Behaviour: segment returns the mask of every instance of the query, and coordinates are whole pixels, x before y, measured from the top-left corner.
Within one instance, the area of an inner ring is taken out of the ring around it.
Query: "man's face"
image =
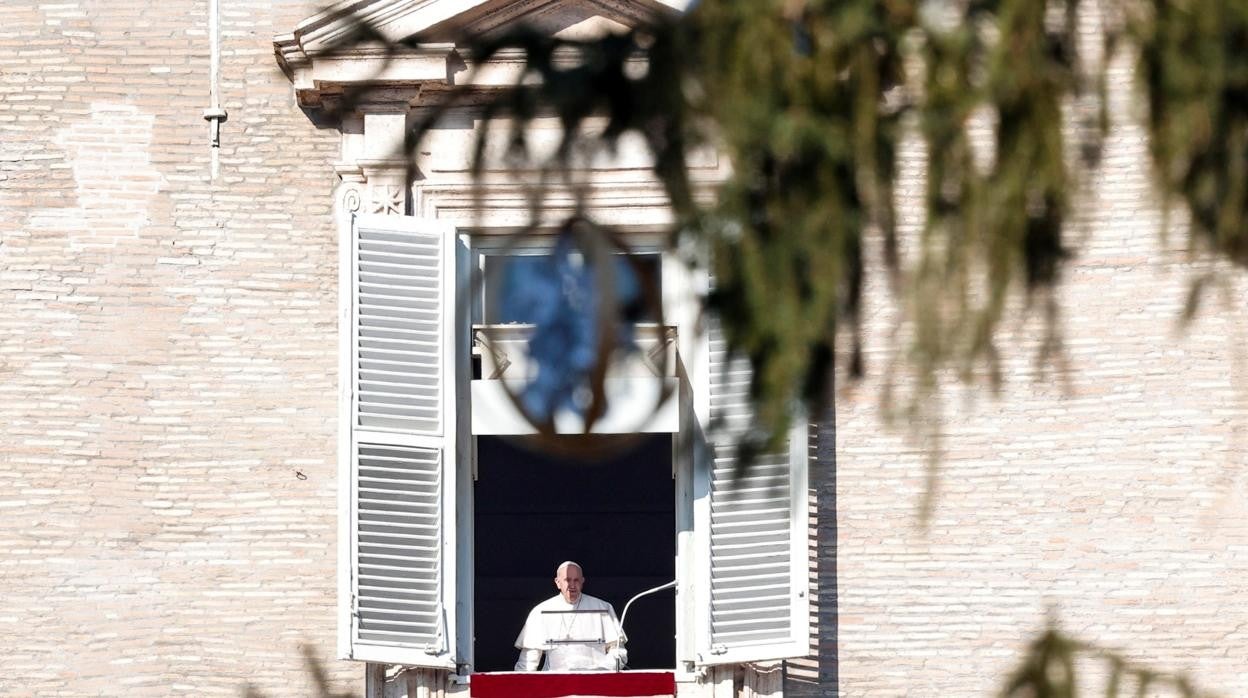
[[[555,583],[561,595],[566,602],[574,604],[579,600],[584,581],[583,575],[581,569],[573,565],[569,565],[558,572],[555,579]]]

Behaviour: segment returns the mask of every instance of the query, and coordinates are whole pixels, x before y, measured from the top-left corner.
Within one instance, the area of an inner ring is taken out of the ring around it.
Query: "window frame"
[[[676,553],[676,656],[674,671],[678,682],[695,681],[699,674],[692,664],[694,626],[692,610],[693,587],[691,571],[697,568],[687,559],[697,547],[693,540],[692,459],[682,465],[681,459],[688,451],[680,446],[686,423],[682,414],[682,430],[672,434],[672,474],[676,496],[674,529]],[[697,276],[665,246],[662,234],[625,228],[620,232],[633,254],[658,255],[664,324],[677,326],[678,356],[688,343],[692,347],[696,341],[693,329],[700,307],[693,279]],[[469,234],[470,269],[484,280],[486,256],[537,255],[551,252],[556,242],[556,230],[544,231],[516,244],[506,234],[477,231]],[[485,305],[488,292],[482,283],[481,288],[473,288],[469,314],[474,324],[480,324],[485,316]],[[461,548],[460,560],[475,561],[475,551],[471,550],[474,531],[471,513],[458,531],[462,539],[466,539],[467,550]],[[460,511],[472,511],[473,491],[458,491]],[[472,594],[471,573],[461,571],[459,594]],[[471,437],[470,456],[473,483],[477,476],[476,434]],[[475,613],[470,609],[473,616],[464,635],[470,637],[476,633]],[[682,380],[681,394],[673,397],[687,403],[687,380]],[[474,661],[469,647],[466,655],[469,665]],[[684,554],[685,563],[682,567],[682,549],[690,551]],[[682,520],[687,520],[688,526],[681,526]]]
[[[708,333],[697,329],[701,320],[701,302],[710,284],[705,269],[692,269],[664,244],[665,237],[648,229],[625,230],[624,234],[632,249],[643,254],[659,254],[665,324],[677,327],[680,429],[673,437],[672,466],[675,483],[676,663],[673,668],[678,682],[698,681],[716,664],[763,659],[755,654],[733,653],[708,661],[700,653],[709,630],[707,593],[710,564],[709,454],[702,425],[710,424],[710,353]],[[476,439],[472,433],[466,387],[471,377],[460,377],[465,386],[456,390],[457,423],[454,466],[444,463],[443,482],[454,491],[445,491],[444,544],[452,563],[442,568],[447,641],[447,661],[438,665],[462,675],[470,670],[473,661],[475,553],[473,539],[475,513],[472,505],[476,475]],[[484,297],[472,286],[474,273],[483,273],[485,256],[501,254],[540,254],[553,247],[554,235],[517,245],[504,235],[512,230],[454,227],[454,221],[439,219],[427,205],[421,217],[401,217],[440,224],[455,238],[454,283],[457,310],[452,341],[457,364],[465,374],[470,365],[472,325],[484,316]],[[351,425],[354,366],[354,216],[349,214],[340,226],[339,267],[339,323],[352,331],[339,333],[339,401],[341,424]],[[352,504],[354,482],[351,429],[339,429],[339,463],[347,465],[339,484],[339,619],[350,619],[356,533]],[[805,516],[806,493],[797,486],[805,486],[806,455],[798,459],[795,450],[790,463],[804,475],[793,483],[793,540],[804,540],[807,528]],[[387,655],[353,656],[349,623],[340,622],[339,655],[344,658],[410,664],[404,657]],[[794,542],[790,558],[793,583],[805,595],[808,567],[806,546]],[[804,656],[808,650],[796,630],[784,656]],[[808,605],[801,606],[792,615],[805,623]],[[805,445],[804,429],[793,436]]]

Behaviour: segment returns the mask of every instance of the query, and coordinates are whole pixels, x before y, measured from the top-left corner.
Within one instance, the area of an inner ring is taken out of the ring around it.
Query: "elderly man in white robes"
[[[568,561],[558,566],[554,582],[560,594],[538,604],[530,613],[515,643],[520,652],[515,671],[535,671],[545,653],[544,671],[576,671],[613,670],[623,666],[628,657],[624,645],[627,639],[610,603],[582,593],[584,578],[582,568],[576,562]]]

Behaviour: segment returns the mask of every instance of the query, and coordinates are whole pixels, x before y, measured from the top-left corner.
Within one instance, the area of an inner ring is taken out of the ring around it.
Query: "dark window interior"
[[[478,479],[475,490],[475,662],[474,671],[512,671],[518,652],[513,645],[531,606],[558,593],[552,581],[557,565],[568,558],[582,564],[586,579],[585,592],[614,604],[618,616],[631,596],[674,579],[675,547],[675,503],[670,434],[647,436],[591,437],[605,449],[590,460],[560,457],[541,451],[523,439],[478,436]],[[672,669],[675,665],[675,611],[673,590],[668,589],[638,600],[629,612],[624,628],[629,637],[629,669]],[[569,440],[590,437],[566,436]]]

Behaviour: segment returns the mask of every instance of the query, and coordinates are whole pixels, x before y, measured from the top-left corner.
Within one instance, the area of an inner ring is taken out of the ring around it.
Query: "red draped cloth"
[[[567,673],[543,672],[505,672],[472,674],[470,681],[470,698],[567,698],[572,696],[621,698],[660,697],[671,698],[675,693],[675,680],[673,672],[653,671],[629,671],[625,672],[589,672]]]

